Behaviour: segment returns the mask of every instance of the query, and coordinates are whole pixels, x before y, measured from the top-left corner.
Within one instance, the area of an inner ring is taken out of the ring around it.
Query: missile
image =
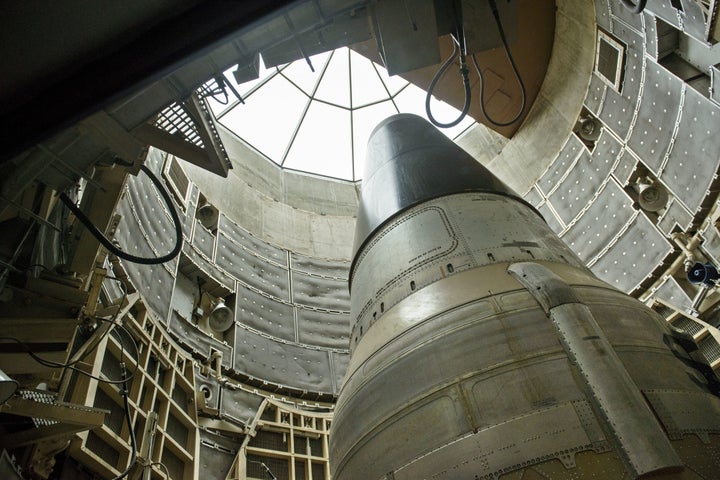
[[[552,231],[539,213],[474,159],[419,116],[400,114],[384,120],[370,136],[349,281],[352,319],[349,366],[337,403],[329,440],[330,469],[333,480],[559,479],[630,478],[716,479],[720,470],[720,402],[713,373],[699,367],[694,345],[648,306],[600,281]]]

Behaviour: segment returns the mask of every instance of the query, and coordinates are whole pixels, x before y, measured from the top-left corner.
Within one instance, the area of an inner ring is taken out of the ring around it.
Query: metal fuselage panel
[[[662,318],[634,299],[596,279],[530,207],[508,196],[486,193],[460,193],[428,201],[405,210],[372,234],[356,257],[352,283],[351,306],[354,323],[351,339],[352,357],[336,409],[329,445],[333,479],[419,479],[490,478],[558,459],[580,479],[603,470],[633,477],[651,472],[680,470],[682,465],[663,431],[682,422],[685,434],[698,431],[698,416],[711,416],[720,428],[720,400],[699,386],[698,373],[677,359],[668,345],[669,331]],[[539,264],[572,290],[571,303],[549,314],[529,289],[506,272],[509,266],[522,262]],[[563,335],[556,323],[557,319],[582,326],[587,323],[581,315],[590,315],[597,327],[592,336]],[[655,416],[653,412],[675,404],[678,392],[695,401],[699,410]],[[622,438],[626,415],[641,418],[630,425],[638,431],[635,439]],[[614,400],[619,384],[627,389],[636,409]],[[609,345],[615,357],[594,369],[588,360],[604,358],[602,345]],[[600,464],[582,470],[587,454],[598,455]],[[645,436],[654,440],[649,446],[639,441]],[[653,401],[642,399],[650,393]]]

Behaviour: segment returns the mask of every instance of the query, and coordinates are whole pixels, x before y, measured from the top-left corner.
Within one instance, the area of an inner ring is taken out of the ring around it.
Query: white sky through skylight
[[[413,113],[426,117],[425,108],[426,92],[398,76],[389,76],[384,68],[346,47],[309,57],[315,71],[314,73],[304,58],[283,66],[266,69],[262,64],[259,79],[237,85],[229,69],[224,76],[244,99],[242,104],[231,92],[227,102],[219,102],[217,97],[207,97],[213,113],[223,125],[256,150],[281,167],[345,180],[356,181],[362,178],[369,135],[382,120],[396,113]],[[442,122],[453,120],[460,114],[455,108],[443,102],[433,100],[431,104],[435,118]],[[440,130],[453,140],[475,122],[468,116],[455,127]]]

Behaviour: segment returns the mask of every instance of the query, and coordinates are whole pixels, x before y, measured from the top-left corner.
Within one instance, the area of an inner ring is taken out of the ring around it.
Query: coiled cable
[[[172,200],[167,190],[147,166],[141,165],[140,169],[145,173],[158,190],[170,212],[173,221],[176,238],[175,244],[173,248],[168,254],[158,257],[140,257],[125,252],[112,243],[92,222],[82,211],[64,192],[60,194],[59,198],[73,213],[78,219],[101,244],[113,254],[122,259],[135,263],[147,265],[153,265],[167,262],[175,258],[181,252],[183,235],[182,230],[182,224]]]
[[[496,120],[490,116],[486,109],[484,94],[484,88],[485,84],[483,75],[474,54],[471,56],[476,70],[480,79],[480,103],[483,114],[490,123],[499,127],[503,127],[511,125],[518,121],[524,112],[526,105],[526,89],[509,47],[499,14],[498,8],[495,0],[490,0],[490,4],[495,21],[497,25],[501,40],[505,51],[521,89],[521,107],[515,116],[510,121],[502,122]]]

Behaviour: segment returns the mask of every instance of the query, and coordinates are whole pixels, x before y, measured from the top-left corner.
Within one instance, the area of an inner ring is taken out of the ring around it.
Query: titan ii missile
[[[643,304],[597,279],[547,225],[541,215],[466,153],[420,117],[402,114],[383,121],[371,135],[355,238],[355,250],[350,276],[352,324],[350,365],[337,403],[330,438],[331,473],[333,480],[524,479],[720,478],[720,400],[713,391],[710,374],[700,372],[663,318]]]

